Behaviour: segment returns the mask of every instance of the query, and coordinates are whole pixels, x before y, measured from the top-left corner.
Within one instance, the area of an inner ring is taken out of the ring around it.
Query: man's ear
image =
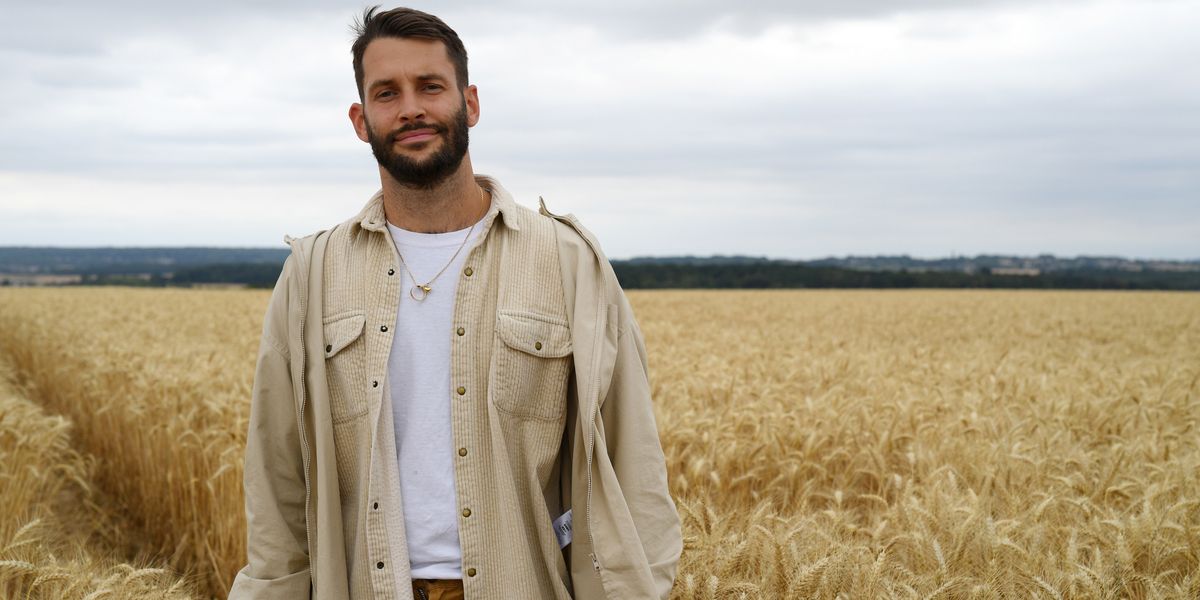
[[[360,103],[354,103],[349,107],[348,115],[359,139],[364,142],[369,142],[369,138],[363,105]]]
[[[463,92],[467,115],[467,123],[469,127],[475,126],[479,120],[480,116],[480,109],[477,86],[473,85],[468,85]]]

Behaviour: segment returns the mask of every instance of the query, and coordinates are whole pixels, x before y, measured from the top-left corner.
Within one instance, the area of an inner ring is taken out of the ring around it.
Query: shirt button
[[[391,268],[387,271],[388,276],[393,276],[395,272],[393,268],[392,270]]]
[[[386,332],[388,331],[388,327],[385,325],[384,325],[380,327],[380,331],[382,332]]]
[[[376,380],[372,382],[372,387],[378,387],[378,381]]]
[[[467,449],[464,447],[462,447],[458,449],[458,455],[461,457],[465,457],[468,453]]]
[[[465,328],[461,327],[457,328],[456,332],[458,336],[462,336],[465,335]]]
[[[535,349],[537,350],[541,350],[543,346],[541,342],[539,341],[540,342],[535,342]]]
[[[464,270],[464,275],[468,277],[472,276],[474,270],[470,267],[466,267]]]
[[[475,577],[477,572],[476,569],[472,567],[467,569],[467,573],[468,577]]]
[[[377,563],[377,569],[382,569],[384,568],[384,564],[382,561]]]
[[[466,391],[466,388],[462,386],[459,386],[456,391],[458,395],[465,395]]]
[[[373,508],[374,510],[378,510],[379,506],[379,504],[380,503],[377,502],[373,503]]]
[[[464,508],[462,512],[462,516],[465,518],[469,518],[472,514],[470,509],[468,508]]]
[[[325,350],[326,353],[332,352],[332,345],[326,345]]]

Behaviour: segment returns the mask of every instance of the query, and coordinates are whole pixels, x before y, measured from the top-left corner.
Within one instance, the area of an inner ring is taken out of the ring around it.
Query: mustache
[[[395,142],[398,137],[409,132],[424,129],[430,129],[440,134],[448,132],[448,127],[444,125],[432,123],[420,122],[414,122],[389,132],[387,139],[391,142]]]

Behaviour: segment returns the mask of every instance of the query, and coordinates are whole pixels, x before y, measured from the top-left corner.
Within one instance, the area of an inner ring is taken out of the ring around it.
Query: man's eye
[[[427,91],[440,91],[442,88],[442,86],[438,84],[427,84],[424,89]]]
[[[378,93],[376,97],[381,99],[384,98],[390,97],[394,95],[394,92],[393,92],[389,90],[385,90]]]

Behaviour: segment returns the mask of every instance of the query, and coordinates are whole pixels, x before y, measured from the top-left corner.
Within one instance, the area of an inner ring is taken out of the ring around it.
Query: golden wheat
[[[1064,292],[895,291],[631,292],[646,339],[659,428],[686,537],[675,598],[1104,598],[1198,598],[1200,589],[1200,297],[1194,294]],[[44,406],[77,422],[82,447],[102,459],[96,483],[127,506],[174,568],[203,576],[212,594],[220,597],[244,558],[240,463],[255,353],[266,293],[74,289],[0,291],[0,349],[11,357]]]
[[[170,568],[201,576],[215,596],[228,588],[244,560],[245,530],[241,489],[241,466],[253,366],[265,295],[170,290],[149,293],[114,289],[13,290],[0,299],[0,344],[22,376],[35,387],[43,406],[74,421],[81,448],[101,459],[94,474],[99,487],[122,502],[145,536],[143,552],[167,557]]]
[[[688,547],[683,559],[682,597],[852,597],[1200,597],[1200,394],[1200,296],[1179,294],[971,292],[893,292],[725,293],[681,292],[634,295],[648,341],[657,406],[673,491],[684,516]]]
[[[116,538],[111,517],[95,504],[89,480],[93,464],[69,445],[70,422],[62,417],[48,415],[13,385],[10,366],[0,359],[0,598],[24,598],[54,600],[91,598],[136,599],[149,597],[179,599],[196,597],[191,583],[162,569],[146,568],[114,559]]]

